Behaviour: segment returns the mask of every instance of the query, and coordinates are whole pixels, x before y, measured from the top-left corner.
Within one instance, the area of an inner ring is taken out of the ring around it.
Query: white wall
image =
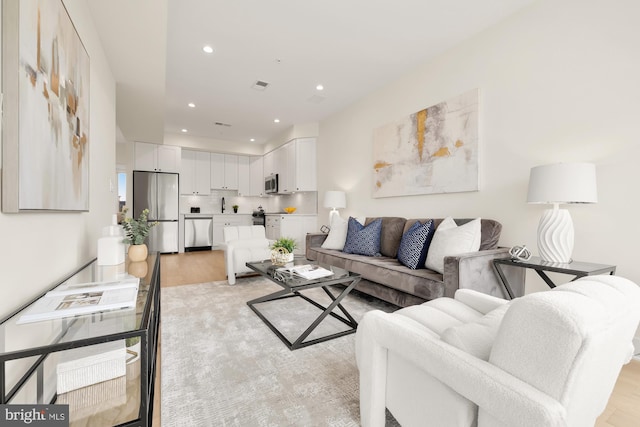
[[[503,224],[501,246],[527,244],[537,255],[536,238],[537,223],[545,206],[525,204],[530,167],[537,165],[563,161],[589,161],[597,165],[599,204],[568,206],[576,229],[574,259],[618,265],[617,273],[640,283],[640,264],[637,260],[640,235],[636,214],[640,209],[640,197],[635,185],[640,181],[640,83],[640,28],[637,24],[640,1],[571,0],[540,0],[507,20],[432,60],[321,123],[318,147],[319,199],[326,190],[343,189],[347,191],[347,207],[341,215],[367,216],[394,215],[409,217],[483,217],[496,219]],[[372,132],[377,127],[467,91],[480,87],[480,192],[372,199]],[[528,275],[527,292],[545,287]],[[328,213],[322,208],[318,216],[323,217]]]
[[[85,262],[96,256],[96,244],[102,227],[109,224],[117,205],[117,186],[115,172],[115,82],[105,57],[85,0],[65,0],[64,2],[90,58],[90,211],[85,213],[54,213],[0,214],[0,318],[28,301]],[[110,179],[114,186],[114,193],[110,192]]]

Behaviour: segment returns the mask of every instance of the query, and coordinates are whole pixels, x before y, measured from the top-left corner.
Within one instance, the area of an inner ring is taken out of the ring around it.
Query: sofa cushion
[[[419,297],[425,301],[444,296],[445,290],[442,274],[426,269],[420,269],[412,270],[399,263],[397,259],[388,257],[373,257],[346,253],[339,251],[314,247],[312,256],[316,261],[338,267],[361,275],[364,280],[356,286],[356,290],[367,286],[366,280],[391,286],[398,291]]]
[[[403,234],[398,251],[398,259],[400,263],[412,269],[423,268],[426,260],[427,252],[431,242],[435,229],[433,225],[433,220],[430,220],[425,223],[416,222]]]
[[[499,222],[491,219],[481,219],[481,235],[480,250],[489,250],[498,248],[498,244],[501,232],[502,226]],[[418,220],[423,223],[430,218],[420,218],[418,219],[408,219],[407,218],[403,233]],[[472,221],[473,219],[466,218],[464,219],[454,219],[455,223],[460,226]],[[443,220],[442,218],[437,219],[433,218],[435,230]]]
[[[350,217],[348,221],[348,227],[346,241],[342,252],[353,254],[357,254],[369,256],[380,256],[380,238],[383,219],[379,218],[364,226],[358,222],[355,218]]]
[[[343,250],[346,240],[348,224],[348,220],[344,219],[337,215],[332,215],[330,227],[331,227],[327,237],[321,246],[322,248],[329,249]]]
[[[398,250],[403,233],[406,219],[401,217],[381,217],[382,223],[380,250],[381,255],[393,258],[396,258]],[[367,218],[364,224],[367,225],[379,218]]]
[[[488,313],[476,321],[467,323],[461,325],[450,327],[441,334],[441,339],[445,342],[478,358],[488,361],[494,341],[497,335],[503,317],[510,304],[504,304]]]
[[[441,223],[436,230],[429,249],[425,265],[428,268],[441,273],[444,273],[444,257],[449,256],[478,251],[480,246],[481,234],[481,228],[480,217],[458,227],[455,222],[451,217],[447,217]]]

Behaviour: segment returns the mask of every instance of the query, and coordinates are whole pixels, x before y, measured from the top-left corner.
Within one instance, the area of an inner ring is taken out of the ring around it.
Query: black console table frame
[[[151,253],[147,259],[147,275],[140,280],[136,309],[131,309],[128,314],[136,319],[134,324],[111,333],[92,333],[90,327],[108,317],[122,315],[117,311],[101,312],[67,318],[38,322],[58,331],[54,334],[46,336],[34,345],[7,349],[6,335],[19,335],[21,329],[32,324],[16,324],[22,313],[47,292],[39,296],[0,321],[0,404],[8,404],[35,375],[37,394],[37,401],[33,404],[54,404],[57,399],[57,394],[48,395],[44,383],[44,363],[52,353],[66,350],[136,337],[140,337],[140,407],[136,419],[119,420],[118,426],[150,426],[152,422],[160,314],[160,253]],[[114,279],[108,275],[117,266],[98,266],[94,258],[46,291],[67,283],[80,283]],[[34,362],[29,361],[14,385],[7,391],[7,362],[34,357]],[[69,338],[70,331],[80,332],[81,339]],[[119,275],[123,274],[129,265],[127,261]],[[75,409],[70,407],[70,414]]]

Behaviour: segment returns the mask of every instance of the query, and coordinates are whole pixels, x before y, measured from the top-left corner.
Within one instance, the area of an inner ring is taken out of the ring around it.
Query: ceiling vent
[[[308,102],[316,104],[319,104],[325,100],[326,98],[322,96],[318,95],[314,95],[307,99]]]
[[[218,126],[227,127],[231,127],[231,124],[224,123],[220,122],[215,122],[215,125]]]
[[[267,82],[258,80],[251,86],[254,90],[263,91],[269,86],[269,83]]]

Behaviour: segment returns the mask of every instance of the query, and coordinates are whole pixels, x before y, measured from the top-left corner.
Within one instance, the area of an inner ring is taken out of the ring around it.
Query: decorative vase
[[[271,261],[273,265],[282,266],[290,262],[293,262],[294,258],[294,253],[289,253],[287,249],[282,247],[278,247],[271,250]]]
[[[148,250],[146,244],[141,244],[139,245],[132,245],[129,247],[128,254],[129,259],[133,262],[145,261],[148,255]]]
[[[238,208],[237,207],[233,207],[234,214],[235,213],[239,212],[238,211]]]
[[[142,278],[146,277],[148,270],[148,264],[146,260],[144,261],[140,261],[130,262],[126,271],[131,275],[135,277]]]

